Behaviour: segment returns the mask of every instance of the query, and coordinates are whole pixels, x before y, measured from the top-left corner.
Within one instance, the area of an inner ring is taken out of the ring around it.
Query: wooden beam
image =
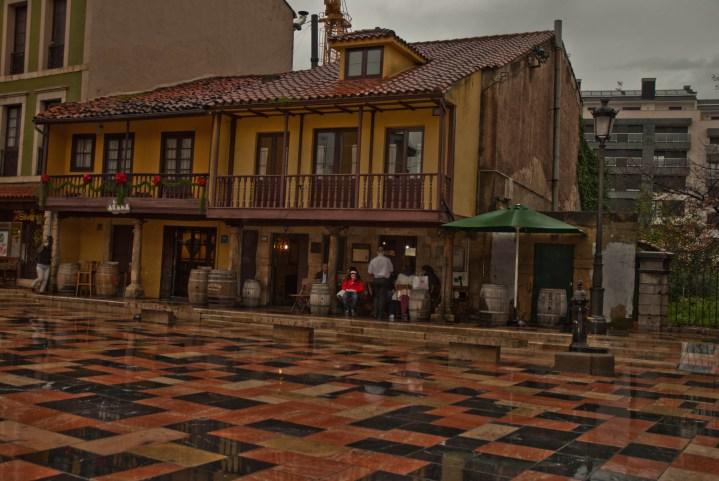
[[[334,108],[338,108],[337,109],[346,113],[354,113],[353,111],[349,109],[339,105],[333,105]]]
[[[319,115],[325,115],[326,112],[320,111],[320,110],[309,107],[303,107],[303,108],[311,113]]]
[[[360,206],[360,173],[362,170],[361,164],[362,160],[362,141],[363,119],[363,114],[364,112],[363,107],[360,107],[357,113],[358,118],[357,135],[357,150],[356,154],[357,158],[356,172],[352,172],[355,174],[355,186],[356,204],[354,205]]]
[[[268,117],[268,115],[262,112],[255,110],[251,109],[247,109],[247,111],[255,115],[256,116],[260,116],[266,118]]]
[[[305,114],[300,114],[299,138],[298,141],[299,142],[298,151],[297,165],[296,174],[299,175],[301,174],[303,147],[304,125]]]
[[[398,103],[408,109],[414,111],[415,109],[415,107],[407,103],[408,102],[399,101]]]
[[[288,170],[289,150],[288,142],[289,134],[289,114],[285,112],[284,120],[283,135],[282,139],[283,145],[283,163],[282,170],[280,192],[281,190],[281,205],[285,207],[286,193],[286,178]]]

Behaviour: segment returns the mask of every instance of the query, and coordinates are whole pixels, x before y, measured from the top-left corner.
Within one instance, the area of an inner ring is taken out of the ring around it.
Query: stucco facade
[[[122,92],[135,92],[198,77],[252,74],[269,74],[291,70],[294,32],[292,25],[294,14],[284,0],[264,0],[260,2],[249,0],[91,0],[87,7],[87,25],[85,36],[84,62],[88,67],[84,89],[84,99]]]

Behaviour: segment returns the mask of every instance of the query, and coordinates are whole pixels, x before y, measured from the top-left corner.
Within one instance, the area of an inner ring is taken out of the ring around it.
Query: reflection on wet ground
[[[529,352],[504,355],[501,365],[450,362],[442,348],[364,345],[321,338],[312,346],[277,343],[246,328],[182,324],[173,327],[31,306],[9,305],[0,310],[0,481],[228,481],[238,479],[253,481],[436,481],[581,480],[608,481],[719,481],[719,380],[712,376],[682,373],[653,363],[619,364],[617,378],[598,378],[552,372],[549,358]]]

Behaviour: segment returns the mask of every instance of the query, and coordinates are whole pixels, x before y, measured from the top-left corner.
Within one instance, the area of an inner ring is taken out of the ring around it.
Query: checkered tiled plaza
[[[172,327],[113,317],[7,302],[0,312],[0,481],[228,481],[238,479],[250,481],[401,481],[406,480],[479,481],[498,480],[719,481],[719,381],[716,377],[684,373],[651,363],[619,364],[617,378],[594,378],[553,372],[550,357],[512,351],[498,365],[450,361],[442,348],[365,345],[320,337],[313,346],[280,344],[241,325],[213,326],[185,323]]]

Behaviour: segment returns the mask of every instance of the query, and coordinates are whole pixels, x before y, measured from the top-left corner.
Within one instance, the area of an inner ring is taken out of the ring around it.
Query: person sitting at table
[[[350,315],[354,317],[356,314],[356,308],[360,295],[365,291],[365,287],[364,283],[361,279],[359,273],[356,268],[351,267],[348,276],[344,279],[341,285],[341,289],[338,293],[338,296],[343,305],[346,317]]]
[[[326,284],[329,282],[328,265],[327,263],[323,263],[320,271],[316,273],[314,282],[317,283]]]

